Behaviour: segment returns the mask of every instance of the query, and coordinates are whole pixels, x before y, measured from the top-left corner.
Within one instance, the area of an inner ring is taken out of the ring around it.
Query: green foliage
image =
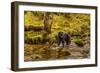
[[[74,40],[75,44],[76,44],[81,47],[84,46],[84,43],[82,39],[78,38],[77,38],[75,39]]]
[[[53,34],[48,34],[48,33],[44,31],[43,35],[42,36],[42,40],[43,38],[42,43],[44,43],[49,42],[47,43],[52,44],[56,42],[56,36],[55,38],[56,34],[52,33]]]
[[[57,42],[56,37],[56,35],[54,34],[50,34],[48,35],[49,39],[49,43],[52,44]]]
[[[51,33],[62,31],[70,33],[72,35],[83,35],[87,36],[90,35],[90,15],[89,14],[75,13],[49,13],[50,15],[48,16],[52,17],[52,20],[50,19],[48,23],[51,23],[52,22]],[[24,15],[25,21],[24,20],[25,24],[25,25],[29,25],[38,26],[36,25],[40,26],[44,26],[44,18],[43,20],[44,16],[42,15],[46,12],[42,12],[36,11],[35,12],[29,11],[25,11],[25,17]]]
[[[25,43],[32,44],[38,44],[45,43],[49,42],[47,43],[52,44],[56,42],[56,36],[55,38],[56,34],[52,33],[54,34],[48,34],[47,32],[43,31],[39,33],[30,31],[31,32],[26,32],[25,35]]]
[[[25,43],[32,43],[30,44],[34,43],[36,44],[40,42],[40,43],[44,43],[49,42],[51,44],[57,42],[56,39],[56,37],[59,31],[62,31],[68,33],[72,36],[78,36],[82,37],[86,36],[90,36],[90,14],[74,13],[63,13],[49,12],[50,19],[49,19],[48,23],[51,23],[52,24],[51,28],[51,32],[49,33],[43,30],[41,31],[35,32],[37,31],[25,31]],[[46,12],[33,11],[35,12],[31,11],[25,11],[24,17],[25,19],[24,21],[25,25],[40,26],[44,26],[44,13]],[[83,44],[82,40],[78,39],[77,40],[76,38],[75,43],[81,45]]]
[[[39,33],[41,32],[35,32],[35,33],[31,31],[29,32],[25,32],[25,39],[24,37],[25,43],[32,44],[37,44],[41,43],[43,39],[41,34]],[[36,34],[37,34],[37,35],[36,36]]]
[[[36,26],[39,25],[37,26],[43,25],[43,19],[42,20],[41,15],[43,17],[43,13],[42,12],[38,12],[26,11],[24,17],[25,20],[24,21],[25,25],[32,25]],[[40,15],[40,16],[39,17],[39,15]]]

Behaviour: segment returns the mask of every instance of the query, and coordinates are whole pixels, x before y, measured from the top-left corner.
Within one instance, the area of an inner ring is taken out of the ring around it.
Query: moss
[[[84,46],[83,40],[79,38],[75,39],[74,40],[75,44],[81,47]]]

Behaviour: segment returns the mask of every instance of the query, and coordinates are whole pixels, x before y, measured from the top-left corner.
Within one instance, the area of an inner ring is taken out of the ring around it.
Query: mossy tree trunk
[[[44,30],[49,33],[51,33],[51,25],[52,23],[50,21],[51,17],[50,19],[50,13],[49,12],[45,12],[44,15]]]

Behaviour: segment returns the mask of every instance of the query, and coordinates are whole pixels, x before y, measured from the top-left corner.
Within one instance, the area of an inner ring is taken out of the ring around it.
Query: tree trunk
[[[44,30],[49,33],[51,33],[51,26],[50,17],[50,13],[46,12],[44,14]]]

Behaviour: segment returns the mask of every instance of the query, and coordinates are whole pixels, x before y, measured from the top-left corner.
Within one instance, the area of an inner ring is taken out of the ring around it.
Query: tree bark
[[[44,30],[49,33],[51,33],[51,28],[50,17],[50,13],[46,12],[44,14]]]

